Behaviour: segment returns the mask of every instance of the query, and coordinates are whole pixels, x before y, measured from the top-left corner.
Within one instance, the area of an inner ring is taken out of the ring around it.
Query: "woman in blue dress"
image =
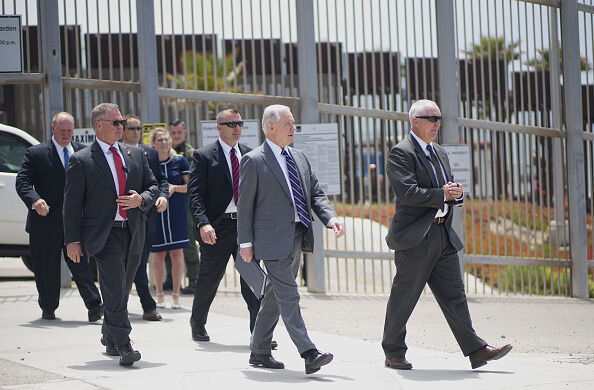
[[[162,172],[169,184],[169,196],[167,209],[155,218],[156,225],[154,242],[151,250],[153,254],[153,275],[157,296],[157,307],[165,307],[163,290],[164,268],[164,259],[168,251],[172,262],[172,277],[173,289],[172,298],[173,302],[171,307],[175,309],[180,308],[179,299],[180,288],[184,273],[184,265],[183,248],[189,247],[187,216],[187,204],[186,197],[188,178],[189,164],[185,158],[176,154],[172,147],[172,142],[169,132],[162,128],[155,128],[151,134],[151,144],[158,152]]]

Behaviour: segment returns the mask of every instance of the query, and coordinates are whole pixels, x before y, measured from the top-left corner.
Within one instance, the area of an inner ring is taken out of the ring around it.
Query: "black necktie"
[[[429,153],[430,157],[435,169],[435,173],[437,177],[437,181],[440,188],[444,186],[445,184],[443,172],[441,168],[441,165],[435,153],[434,152],[432,147],[428,144],[426,148]]]

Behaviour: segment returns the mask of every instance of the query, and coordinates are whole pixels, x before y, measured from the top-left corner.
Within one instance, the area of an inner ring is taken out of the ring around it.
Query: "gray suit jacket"
[[[87,255],[91,257],[102,250],[112,227],[117,206],[115,201],[117,197],[114,179],[105,156],[98,143],[94,142],[90,147],[80,150],[71,156],[66,176],[63,211],[65,243],[81,242]],[[146,213],[154,204],[159,194],[158,184],[151,171],[146,157],[140,148],[119,143],[124,159],[127,171],[126,194],[130,190],[134,190],[141,195],[144,201],[140,207],[128,210],[128,222],[131,235],[129,252],[133,254],[140,254],[143,248],[146,228]]]
[[[290,191],[287,185],[285,177],[273,152],[268,143],[264,143],[252,151],[244,155],[241,160],[237,225],[238,233],[238,244],[250,242],[254,244],[254,257],[259,260],[274,260],[288,257],[293,247],[295,223],[295,213]],[[308,160],[302,151],[288,147],[296,163],[300,176],[309,213],[313,220],[312,209],[324,225],[328,226],[330,219],[337,216],[327,197],[322,190],[315,175],[312,171]],[[313,249],[313,233],[310,225],[305,235],[301,250],[311,252]]]
[[[388,247],[394,250],[404,250],[420,244],[431,226],[436,213],[444,204],[444,190],[439,187],[431,164],[418,143],[412,136],[408,135],[405,139],[391,149],[387,162],[386,171],[392,187],[396,195],[395,204],[395,213],[392,219],[386,239]],[[450,206],[445,225],[452,245],[459,250],[463,249],[463,244],[451,226],[452,222],[453,206],[463,201],[457,201],[447,202]],[[448,157],[444,149],[439,145],[434,143],[434,150],[444,166],[448,181],[453,181]]]

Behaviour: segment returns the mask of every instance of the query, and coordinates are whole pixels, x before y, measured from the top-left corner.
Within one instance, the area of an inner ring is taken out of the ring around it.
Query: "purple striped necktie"
[[[295,205],[297,213],[301,222],[307,229],[311,222],[307,208],[304,194],[302,189],[296,164],[294,160],[290,154],[284,148],[281,153],[281,154],[285,156],[286,160],[287,169],[292,190]]]
[[[230,157],[232,172],[233,192],[234,202],[237,206],[238,198],[239,173],[239,162],[237,157],[235,148],[231,148],[230,153]]]

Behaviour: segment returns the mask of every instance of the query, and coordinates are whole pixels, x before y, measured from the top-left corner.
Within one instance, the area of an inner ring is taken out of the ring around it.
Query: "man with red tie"
[[[79,262],[84,250],[88,256],[94,259],[98,267],[100,286],[104,302],[105,313],[101,341],[106,347],[106,354],[120,357],[120,365],[131,365],[141,357],[139,352],[132,349],[129,337],[131,330],[127,309],[128,297],[136,271],[140,262],[146,231],[146,213],[154,204],[159,194],[157,183],[142,149],[117,142],[122,136],[124,121],[117,105],[103,102],[93,109],[90,116],[97,139],[91,146],[73,154],[70,159],[66,177],[64,200],[64,230],[68,256],[75,262]]]
[[[230,255],[235,258],[237,250],[237,206],[239,179],[239,162],[242,156],[252,149],[238,142],[241,136],[243,122],[238,110],[229,108],[221,111],[217,116],[218,140],[194,152],[189,174],[188,193],[189,205],[200,246],[200,266],[195,288],[191,320],[192,338],[197,341],[207,341],[211,340],[205,329],[208,312],[226,268]],[[259,307],[258,300],[243,279],[241,279],[241,292],[250,313],[250,332],[253,328]]]

